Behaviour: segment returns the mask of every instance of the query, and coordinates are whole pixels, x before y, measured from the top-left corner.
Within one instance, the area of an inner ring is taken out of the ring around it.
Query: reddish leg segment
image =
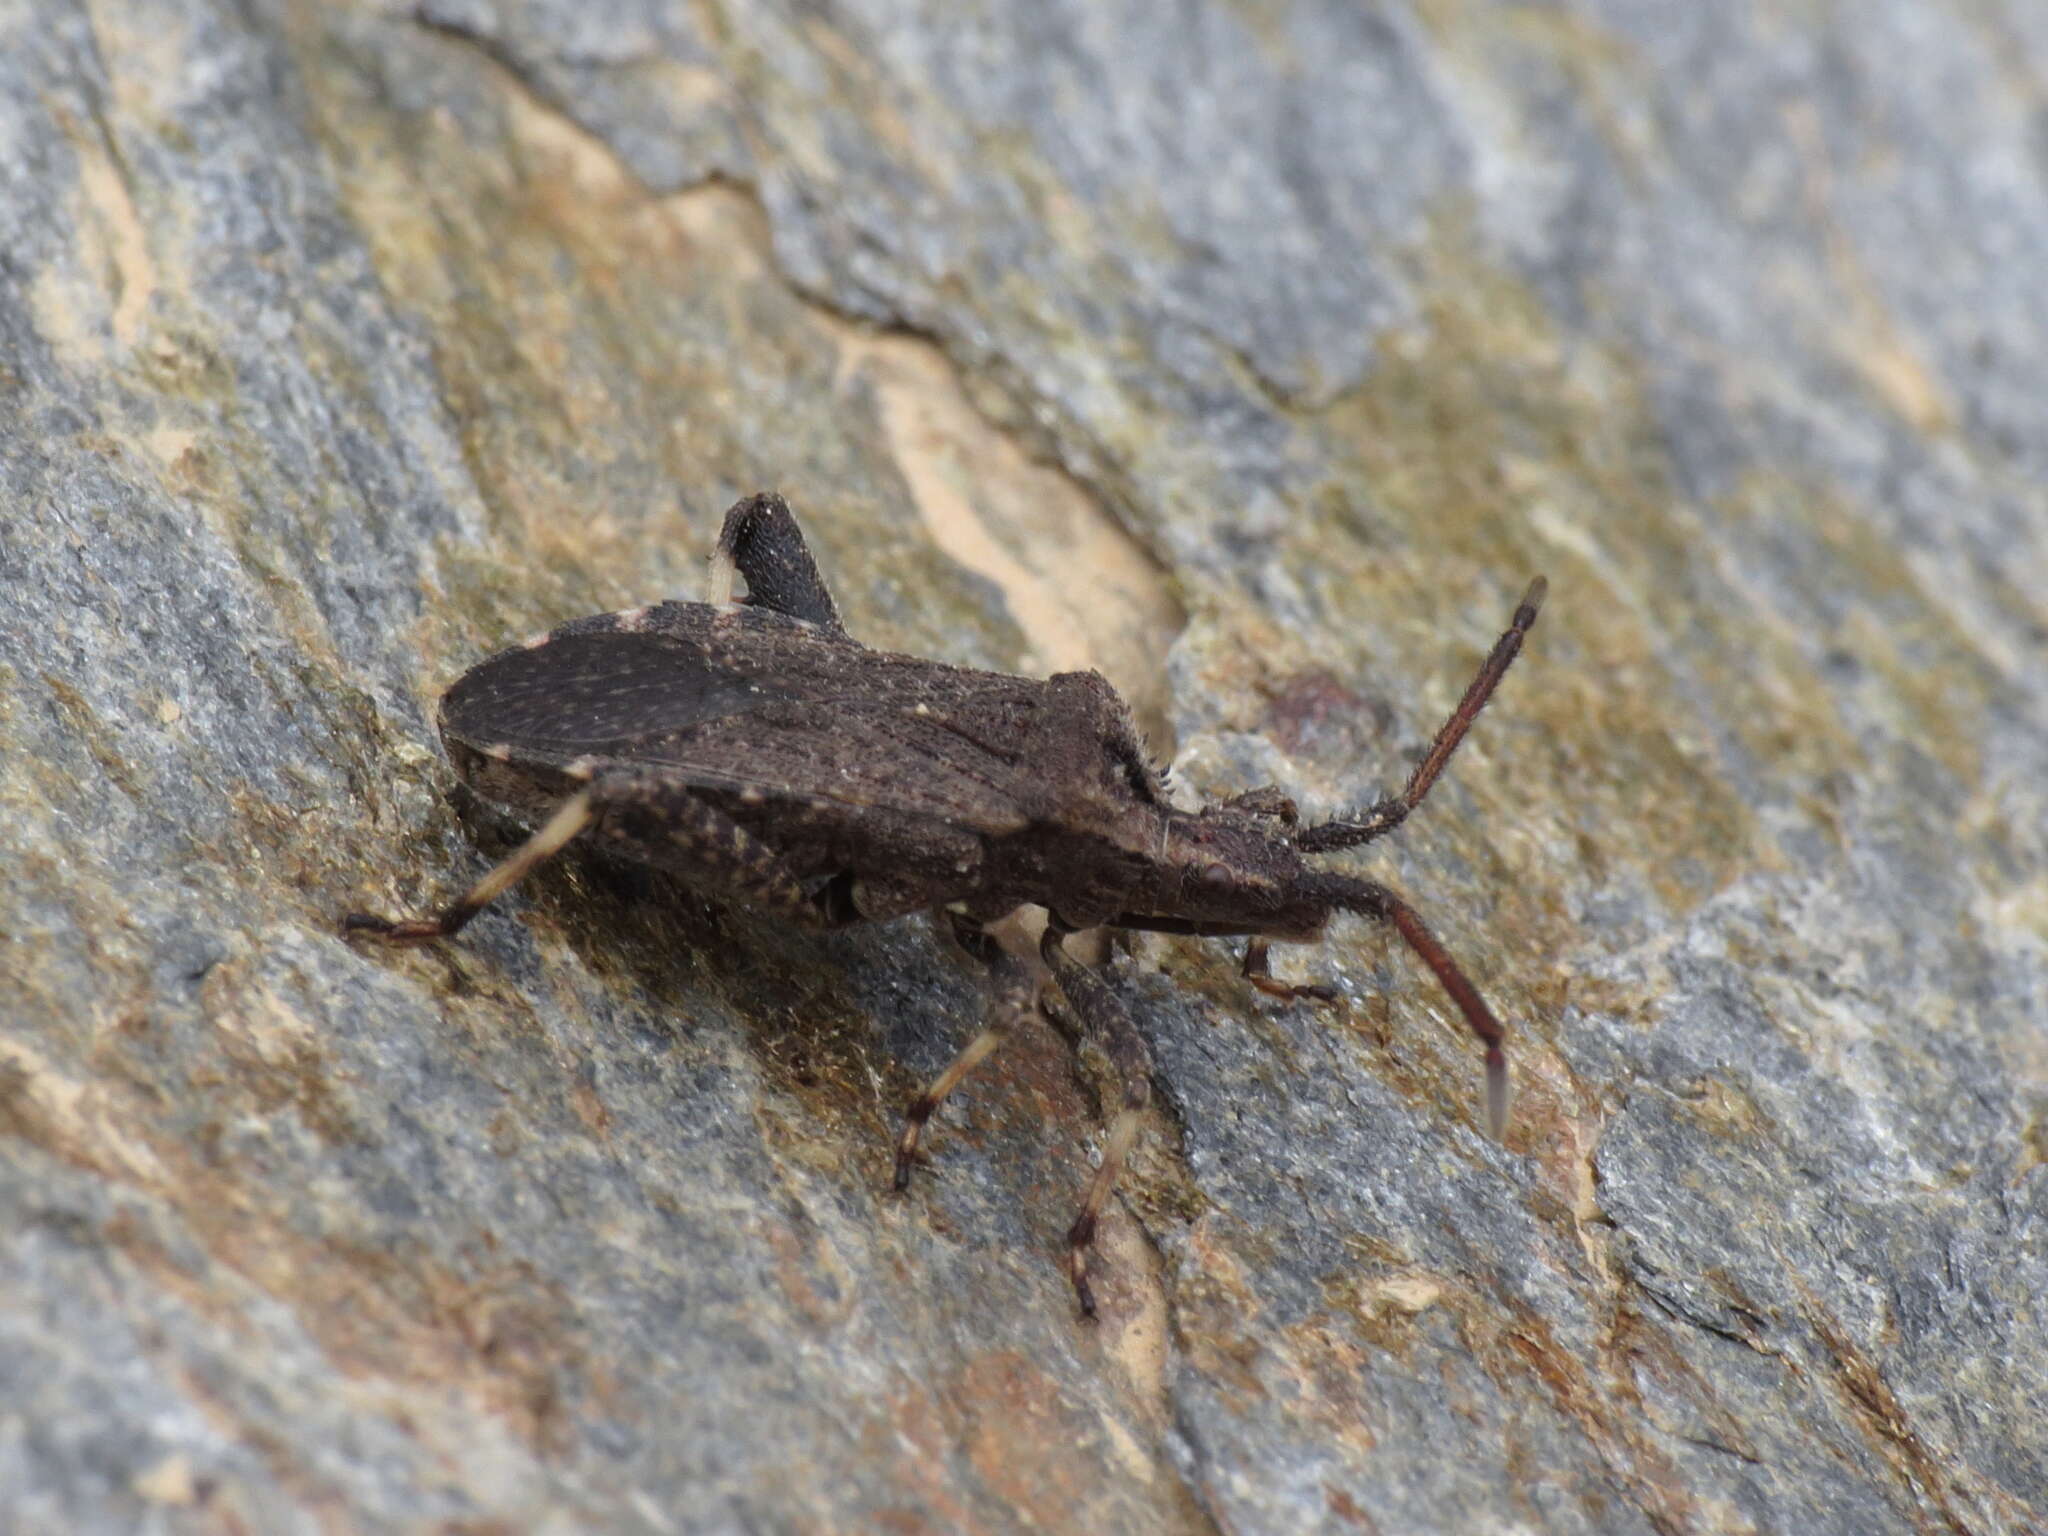
[[[1273,977],[1270,972],[1269,940],[1254,937],[1248,944],[1240,973],[1264,994],[1288,1001],[1305,998],[1326,1002],[1335,1002],[1338,996],[1332,988],[1317,984],[1288,984]]]
[[[1466,1024],[1485,1047],[1488,1128],[1497,1141],[1504,1132],[1508,1103],[1508,1087],[1503,1028],[1474,985],[1416,913],[1398,894],[1379,883],[1332,874],[1315,877],[1311,884],[1314,893],[1336,907],[1390,924],[1433,974],[1464,1016]]]
[[[1545,578],[1539,576],[1531,583],[1514,614],[1509,628],[1502,634],[1399,796],[1383,799],[1357,820],[1337,820],[1308,829],[1295,836],[1295,847],[1305,852],[1324,852],[1355,846],[1372,840],[1394,829],[1422,802],[1518,654],[1524,639],[1536,620],[1547,589]]]

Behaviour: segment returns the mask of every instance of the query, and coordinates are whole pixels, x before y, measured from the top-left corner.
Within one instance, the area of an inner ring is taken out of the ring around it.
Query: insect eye
[[[1211,862],[1202,866],[1197,875],[1198,882],[1204,887],[1211,890],[1226,890],[1233,884],[1233,876],[1228,867],[1220,863]]]

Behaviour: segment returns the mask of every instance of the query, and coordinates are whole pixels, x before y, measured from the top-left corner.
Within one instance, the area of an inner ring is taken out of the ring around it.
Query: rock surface
[[[881,6],[11,0],[0,6],[0,1513],[11,1531],[2027,1532],[2048,1518],[2048,468],[2048,11],[2016,0],[1786,8],[1573,0],[1549,6]],[[1423,815],[1370,863],[1421,903],[1514,1025],[1518,1108],[1504,1147],[1482,1136],[1475,1054],[1406,954],[1356,922],[1280,964],[1342,992],[1333,1010],[1259,999],[1220,944],[1147,939],[1112,964],[1158,1060],[1158,1112],[1106,1232],[1102,1322],[1079,1325],[1055,1260],[1098,1136],[1101,1081],[1041,1026],[983,1069],[934,1125],[930,1172],[900,1201],[882,1191],[899,1107],[976,1024],[979,983],[919,922],[813,940],[658,880],[564,859],[441,950],[390,954],[343,943],[340,912],[427,904],[507,846],[508,827],[452,790],[430,726],[438,690],[491,648],[576,614],[695,591],[719,510],[768,485],[796,501],[856,633],[881,645],[1018,670],[1098,664],[1125,688],[1202,794],[1276,780],[1321,814],[1397,782],[1535,570],[1554,594],[1531,649]]]

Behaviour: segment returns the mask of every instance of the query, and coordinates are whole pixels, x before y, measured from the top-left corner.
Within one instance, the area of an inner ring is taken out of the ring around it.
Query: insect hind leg
[[[343,932],[368,936],[392,945],[416,945],[456,934],[486,906],[585,831],[597,815],[594,791],[588,786],[565,799],[548,820],[513,853],[490,870],[460,898],[429,917],[393,920],[362,913],[350,913],[343,918]]]
[[[669,780],[656,775],[623,774],[600,784],[601,821],[592,835],[595,844],[634,861],[667,869],[712,899],[726,899],[810,929],[834,928],[865,920],[829,886],[814,894],[776,849],[710,803]]]
[[[779,612],[843,634],[843,626],[833,600],[788,505],[779,495],[763,493],[740,500],[727,513],[712,557],[709,600],[715,607],[731,601],[735,574],[745,579],[748,591],[745,603]]]
[[[615,852],[674,871],[712,896],[724,895],[810,928],[834,927],[840,921],[807,891],[797,876],[772,848],[713,806],[668,781],[631,774],[605,774],[566,798],[527,841],[478,880],[462,897],[430,916],[399,920],[352,912],[343,919],[343,930],[395,945],[415,945],[454,935],[497,898],[580,836]]]

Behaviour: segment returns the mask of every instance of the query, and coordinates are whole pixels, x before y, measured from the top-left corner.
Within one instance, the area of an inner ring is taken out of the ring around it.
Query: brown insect
[[[1248,940],[1242,974],[1274,997],[1334,997],[1326,988],[1288,986],[1268,974],[1269,941],[1312,942],[1339,910],[1389,923],[1444,988],[1485,1048],[1488,1126],[1499,1136],[1509,1101],[1502,1025],[1407,901],[1383,884],[1311,866],[1307,857],[1365,844],[1393,830],[1421,803],[1519,651],[1546,591],[1539,577],[1402,791],[1355,815],[1304,828],[1289,797],[1270,785],[1193,812],[1174,807],[1122,700],[1097,672],[1068,672],[1040,681],[871,650],[849,637],[787,505],[768,494],[743,500],[727,514],[714,555],[713,599],[583,618],[483,662],[454,683],[440,705],[441,734],[458,772],[479,792],[539,825],[527,842],[438,915],[401,921],[351,914],[345,929],[401,945],[446,937],[572,839],[679,874],[705,890],[822,929],[942,909],[962,945],[991,970],[996,996],[990,1020],[908,1110],[897,1150],[894,1185],[907,1186],[925,1122],[998,1043],[1036,985],[986,926],[1024,903],[1049,912],[1040,953],[1083,1026],[1100,1036],[1122,1079],[1122,1102],[1068,1240],[1069,1270],[1083,1313],[1094,1313],[1086,1254],[1150,1097],[1150,1054],[1116,992],[1063,948],[1065,937],[1094,925]],[[735,575],[746,579],[746,598],[729,600]]]

